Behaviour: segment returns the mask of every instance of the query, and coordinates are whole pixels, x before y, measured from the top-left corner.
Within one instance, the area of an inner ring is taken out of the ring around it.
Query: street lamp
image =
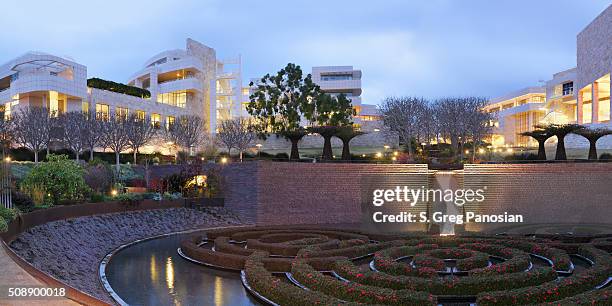
[[[260,156],[260,152],[263,145],[259,143],[257,145],[256,143],[257,151],[258,159]]]

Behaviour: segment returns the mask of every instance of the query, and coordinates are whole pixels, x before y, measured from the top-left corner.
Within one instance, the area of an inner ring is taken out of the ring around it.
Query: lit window
[[[128,108],[118,107],[116,109],[116,117],[119,118],[126,120],[128,118],[129,114],[129,110]]]
[[[136,118],[139,120],[145,120],[146,115],[145,111],[139,110],[137,110],[136,113]]]
[[[166,120],[166,129],[168,129],[173,125],[175,121],[175,117],[171,116],[168,116]]]
[[[99,120],[108,121],[110,113],[110,107],[108,106],[110,105],[97,103],[96,106],[96,118]]]
[[[188,94],[186,90],[180,90],[182,91],[177,91],[173,92],[158,94],[157,97],[157,102],[160,103],[166,104],[183,108],[186,107]]]
[[[151,123],[154,127],[159,128],[161,125],[161,115],[156,113],[152,113],[151,116]]]
[[[82,112],[83,114],[88,115],[89,113],[89,103],[85,101],[83,102],[82,103]]]

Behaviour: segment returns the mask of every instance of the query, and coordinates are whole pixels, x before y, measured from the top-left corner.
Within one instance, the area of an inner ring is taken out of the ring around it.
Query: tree
[[[564,140],[567,135],[578,131],[584,129],[584,127],[580,125],[576,124],[551,124],[544,126],[536,126],[536,128],[545,130],[548,133],[554,136],[557,136],[557,146],[556,151],[555,160],[566,160],[567,158],[565,149]]]
[[[0,145],[2,149],[2,157],[5,158],[7,151],[11,146],[14,141],[14,125],[12,121],[5,117],[3,112],[0,112]]]
[[[58,117],[60,128],[60,138],[65,145],[75,153],[77,162],[79,159],[80,155],[86,147],[87,140],[86,136],[90,131],[87,130],[89,127],[87,115],[80,112],[69,112],[61,115]]]
[[[239,132],[236,128],[235,122],[231,119],[227,120],[221,122],[218,132],[216,134],[216,138],[218,142],[223,144],[228,150],[228,155],[231,156],[231,149],[236,147],[238,140],[239,136]]]
[[[359,131],[355,130],[352,126],[344,126],[338,128],[334,136],[338,137],[342,141],[343,145],[342,154],[342,160],[351,160],[351,156],[349,143],[353,138],[366,133]]]
[[[324,139],[324,143],[322,155],[322,160],[331,160],[333,156],[331,143],[331,139],[336,133],[340,127],[353,125],[351,119],[355,112],[350,100],[343,94],[336,96],[332,96],[328,94],[321,94],[315,101],[315,106],[314,111],[310,111],[313,115],[311,119],[316,126],[310,128],[310,130],[321,135]]]
[[[173,124],[168,127],[165,134],[165,138],[179,147],[186,156],[188,156],[189,152],[204,141],[205,123],[201,117],[194,115],[186,115],[178,118]]]
[[[493,118],[491,114],[483,111],[483,107],[487,104],[487,98],[475,97],[464,98],[465,108],[466,112],[464,118],[466,122],[465,126],[467,135],[472,139],[472,162],[474,162],[476,149],[478,143],[482,143],[485,137],[491,134],[492,128],[491,122]]]
[[[521,135],[526,136],[528,136],[534,138],[538,143],[538,160],[546,160],[547,158],[545,148],[545,143],[552,135],[547,132],[546,130],[542,129],[537,129],[535,130],[521,133]]]
[[[103,122],[98,118],[102,119],[104,117],[100,114],[88,113],[83,116],[88,120],[82,122],[84,128],[81,135],[83,139],[84,146],[89,152],[90,157],[89,160],[93,162],[94,154],[94,149],[101,145],[101,139],[103,135],[102,126],[103,128]]]
[[[411,144],[411,141],[417,134],[418,127],[422,121],[423,115],[427,106],[427,102],[424,98],[404,97],[387,97],[382,103],[380,107],[380,111],[383,123],[389,130],[398,133],[401,142],[407,146],[409,154],[412,156],[414,149]]]
[[[605,136],[612,134],[612,130],[604,128],[591,129],[583,128],[585,129],[580,129],[574,132],[575,133],[584,137],[588,140],[590,145],[589,149],[588,160],[597,160],[598,158],[596,144],[599,139]]]
[[[157,134],[158,129],[152,124],[149,118],[140,118],[134,114],[130,114],[127,119],[127,132],[128,146],[132,149],[133,153],[133,160],[134,164],[137,164],[137,154],[139,149],[144,146],[151,142],[152,140]]]
[[[239,151],[240,157],[240,161],[243,162],[243,153],[250,147],[257,137],[255,131],[257,126],[254,124],[252,119],[243,118],[233,119],[235,127],[234,130],[236,130],[238,135],[236,143],[236,147]]]
[[[101,129],[102,135],[100,140],[102,146],[109,149],[115,153],[116,163],[116,172],[119,173],[120,169],[120,153],[129,147],[129,140],[128,136],[129,130],[129,123],[127,119],[121,116],[111,115],[108,121],[101,121]]]
[[[290,159],[299,159],[298,142],[307,134],[301,123],[303,119],[312,120],[316,108],[315,99],[321,95],[320,87],[313,82],[310,73],[304,77],[300,66],[290,63],[274,75],[267,74],[256,83],[251,82],[250,86],[255,87],[255,91],[250,97],[250,101],[247,106],[248,113],[256,119],[260,124],[257,132],[261,138],[266,138],[271,133],[281,136],[291,141],[291,150]]]
[[[51,122],[49,113],[46,108],[38,107],[28,107],[22,109],[15,114],[13,119],[15,130],[15,137],[18,143],[34,152],[34,159],[37,164],[38,162],[38,154],[48,142],[51,128]]]

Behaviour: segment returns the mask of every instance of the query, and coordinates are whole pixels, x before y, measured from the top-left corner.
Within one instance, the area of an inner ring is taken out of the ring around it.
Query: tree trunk
[[[76,162],[78,163],[79,162],[79,158],[80,152],[78,151],[75,152],[76,158]]]
[[[557,145],[556,152],[555,160],[567,160],[565,148],[564,143],[564,136],[561,136],[557,135],[558,141]]]
[[[94,152],[93,148],[91,148],[90,153],[90,161],[93,161],[94,157]]]
[[[244,161],[243,160],[243,152],[241,149],[239,155],[240,162]]]
[[[472,158],[472,163],[476,162],[475,161],[476,147],[476,142],[473,142]]]
[[[36,150],[34,150],[34,157],[35,161],[33,162],[38,163],[38,151]]]
[[[350,139],[341,139],[343,144],[342,155],[342,159],[345,160],[351,160],[350,147],[349,145]]]
[[[539,140],[538,143],[538,160],[546,160],[547,158],[545,150],[545,143],[546,139],[542,140]]]
[[[133,151],[133,162],[135,166],[137,163],[137,151],[135,148]]]
[[[290,140],[291,141],[291,145],[290,160],[299,160],[300,158],[299,154],[298,143],[301,138],[292,137]]]
[[[115,152],[116,158],[116,167],[117,175],[119,175],[120,167],[120,154],[119,152]]]
[[[598,157],[596,145],[597,139],[592,139],[594,140],[589,140],[590,145],[589,150],[588,160],[598,160]]]
[[[332,160],[333,158],[333,154],[331,142],[331,137],[332,139],[333,134],[323,133],[325,134],[321,136],[324,138],[324,143],[322,155],[322,160]]]

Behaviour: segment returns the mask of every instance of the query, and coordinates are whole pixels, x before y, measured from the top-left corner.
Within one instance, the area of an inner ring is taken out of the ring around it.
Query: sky
[[[219,59],[242,58],[243,82],[280,70],[289,62],[296,63],[309,73],[312,66],[351,65],[362,71],[363,103],[376,104],[388,96],[416,96],[430,98],[470,95],[496,97],[525,87],[541,85],[555,73],[576,66],[576,35],[610,4],[609,0],[500,0],[346,1],[317,0],[303,1],[114,1],[71,1],[7,1],[3,3],[0,26],[0,63],[4,63],[28,51],[41,51],[61,56],[67,56],[88,67],[88,76],[124,82],[151,57],[164,50],[184,49],[186,37],[195,39],[215,49]]]

